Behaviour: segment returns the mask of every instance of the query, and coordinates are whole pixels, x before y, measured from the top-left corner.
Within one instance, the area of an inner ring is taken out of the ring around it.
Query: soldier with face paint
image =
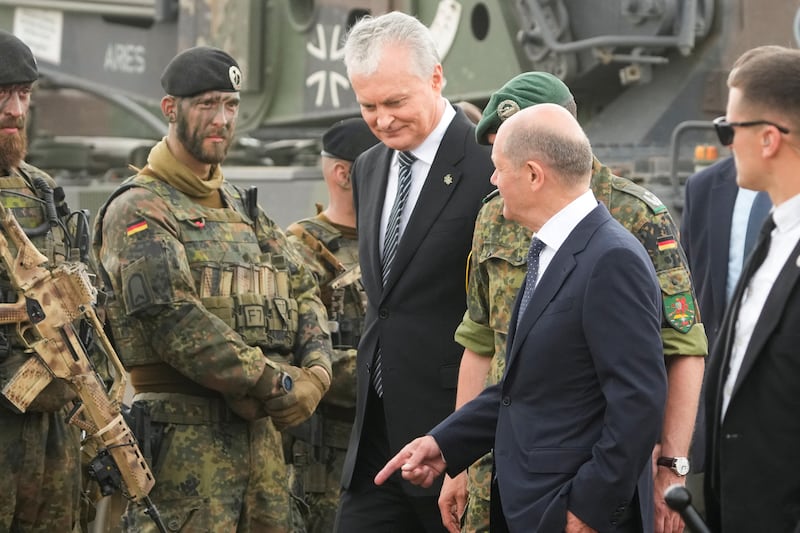
[[[144,448],[157,480],[151,495],[168,527],[175,530],[259,532],[289,531],[290,495],[279,430],[299,424],[311,415],[331,382],[330,342],[326,315],[317,286],[281,230],[259,207],[254,196],[225,182],[220,167],[234,136],[242,74],[236,61],[222,50],[199,46],[178,54],[166,68],[161,81],[166,94],[160,105],[170,124],[167,137],[151,149],[147,165],[115,191],[97,215],[93,247],[112,295],[107,305],[113,338],[136,392],[132,409]],[[122,522],[125,531],[150,531],[153,525],[141,510],[130,505]]]
[[[0,531],[34,532],[47,531],[72,531],[78,523],[80,503],[80,430],[64,422],[76,393],[62,381],[54,380],[37,397],[24,413],[19,413],[4,397],[0,396],[0,485]],[[49,267],[53,267],[66,260],[76,260],[66,231],[59,225],[52,226],[47,216],[47,202],[53,207],[53,180],[42,171],[24,162],[27,147],[26,126],[33,85],[39,76],[36,62],[30,48],[14,35],[0,30],[0,198],[4,208],[10,209],[31,240],[47,258]],[[25,347],[15,324],[0,325],[0,388],[4,388],[31,354]],[[3,303],[15,303],[18,297],[5,272],[0,272],[0,297]]]

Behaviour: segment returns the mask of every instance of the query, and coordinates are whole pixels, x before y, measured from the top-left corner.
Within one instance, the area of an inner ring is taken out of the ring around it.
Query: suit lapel
[[[791,290],[797,283],[800,278],[800,266],[798,266],[800,250],[800,242],[798,242],[780,272],[765,302],[764,307],[757,321],[743,358],[742,363],[730,396],[735,394],[780,320],[774,318],[780,317],[786,307]]]
[[[359,176],[359,185],[365,192],[359,200],[359,211],[364,213],[358,224],[365,224],[364,234],[369,236],[366,242],[367,252],[366,262],[362,260],[362,264],[366,264],[374,275],[368,277],[374,286],[370,287],[370,294],[380,294],[382,290],[381,268],[381,256],[379,242],[380,236],[382,211],[387,188],[389,166],[393,150],[381,145],[374,156],[369,158],[365,163],[363,174]]]
[[[446,131],[424,183],[419,197],[399,242],[397,253],[393,262],[390,274],[384,289],[384,296],[388,293],[402,274],[418,248],[441,213],[462,179],[462,170],[454,166],[464,157],[464,138],[469,129],[469,122],[461,113],[457,113]]]
[[[600,225],[610,219],[610,215],[604,206],[600,204],[578,224],[558,250],[538,282],[532,297],[516,328],[511,330],[514,336],[511,340],[506,363],[507,367],[511,365],[525,338],[530,330],[535,324],[546,307],[550,303],[566,281],[577,264],[576,256],[584,250],[590,239]],[[512,324],[517,324],[517,317],[519,310],[519,292],[514,313],[511,318]]]

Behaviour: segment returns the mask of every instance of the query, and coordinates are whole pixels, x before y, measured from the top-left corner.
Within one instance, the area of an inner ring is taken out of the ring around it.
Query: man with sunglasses
[[[705,493],[708,523],[714,531],[800,531],[800,454],[800,395],[796,392],[800,378],[800,354],[797,327],[800,322],[800,124],[800,50],[774,47],[771,51],[754,55],[734,68],[728,78],[729,93],[726,116],[714,122],[721,143],[732,148],[740,187],[767,192],[774,207],[764,224],[758,242],[748,258],[731,299],[706,375],[707,439]]]

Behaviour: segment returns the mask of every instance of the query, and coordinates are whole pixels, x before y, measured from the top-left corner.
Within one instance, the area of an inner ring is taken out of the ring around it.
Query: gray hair
[[[545,126],[527,127],[523,124],[515,124],[514,130],[510,131],[503,145],[503,152],[512,164],[517,168],[532,159],[540,161],[555,171],[561,179],[562,184],[568,187],[583,185],[591,173],[593,162],[593,154],[589,139],[583,134],[577,137],[573,135],[568,135]]]
[[[402,45],[408,49],[411,57],[410,69],[423,79],[428,79],[432,74],[436,65],[441,62],[433,39],[429,29],[416,18],[401,12],[394,11],[374,18],[369,16],[363,17],[352,27],[347,36],[344,47],[344,61],[348,77],[355,74],[370,75],[377,70],[385,46],[393,44]]]

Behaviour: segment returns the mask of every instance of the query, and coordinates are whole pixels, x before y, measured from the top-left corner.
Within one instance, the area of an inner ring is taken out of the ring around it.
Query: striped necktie
[[[388,279],[392,263],[396,255],[400,237],[400,221],[409,193],[412,175],[411,168],[416,158],[411,152],[403,151],[398,153],[399,170],[398,175],[399,179],[397,193],[387,224],[382,259],[382,279],[384,286]],[[381,350],[379,346],[375,355],[372,376],[372,383],[379,398],[383,396],[382,377],[382,365]]]
[[[412,175],[411,168],[414,162],[417,158],[410,152],[398,152],[399,169],[398,176],[399,177],[397,193],[390,214],[387,224],[382,259],[382,279],[384,286],[388,279],[392,263],[396,255],[400,237],[400,222],[404,207],[408,198],[411,182]]]

